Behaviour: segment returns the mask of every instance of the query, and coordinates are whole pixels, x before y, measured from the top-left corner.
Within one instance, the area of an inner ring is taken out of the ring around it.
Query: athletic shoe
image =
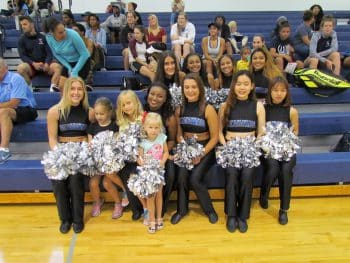
[[[11,155],[10,151],[8,151],[0,150],[0,164],[2,164],[6,162],[11,156]]]

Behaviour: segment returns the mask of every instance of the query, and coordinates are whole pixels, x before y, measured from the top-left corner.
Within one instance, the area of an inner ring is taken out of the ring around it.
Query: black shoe
[[[279,217],[278,219],[280,224],[282,225],[286,225],[288,222],[288,220],[287,211],[279,210]]]
[[[74,232],[78,234],[79,233],[81,233],[84,229],[84,223],[73,223],[73,228]]]
[[[171,222],[172,224],[176,224],[180,222],[183,217],[182,215],[177,212],[171,217]]]
[[[71,222],[67,221],[63,221],[60,226],[59,231],[63,234],[64,234],[68,233],[71,228]]]
[[[235,232],[235,231],[237,227],[237,222],[236,218],[232,216],[228,216],[227,218],[226,227],[228,231],[232,233]]]
[[[260,206],[264,209],[267,209],[268,207],[268,199],[264,198],[260,196],[259,201]]]
[[[208,214],[209,221],[211,224],[215,224],[218,220],[218,217],[215,211]]]
[[[248,228],[247,222],[246,220],[238,219],[238,227],[240,232],[243,233],[247,232]]]
[[[134,212],[133,212],[132,216],[132,220],[135,221],[140,219],[142,215],[142,212],[138,211]]]

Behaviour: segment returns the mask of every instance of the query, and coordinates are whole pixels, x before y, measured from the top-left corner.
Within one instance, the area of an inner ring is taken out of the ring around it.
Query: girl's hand
[[[143,166],[144,165],[144,161],[142,157],[138,157],[137,162],[137,163],[139,166]]]
[[[197,157],[193,159],[192,160],[193,164],[196,165],[200,163],[202,157]]]

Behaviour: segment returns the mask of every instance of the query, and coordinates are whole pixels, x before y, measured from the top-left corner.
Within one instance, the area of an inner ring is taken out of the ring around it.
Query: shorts
[[[90,70],[90,58],[89,58],[79,72],[78,75],[81,78],[85,81],[89,74]],[[68,73],[68,69],[67,68],[63,66],[61,75],[67,77],[69,77]],[[77,63],[78,62],[69,62],[69,63],[72,68],[74,68]]]
[[[26,107],[19,107],[14,109],[16,113],[16,119],[13,123],[18,124],[33,121],[38,117],[37,111],[36,109],[29,106],[24,106]]]

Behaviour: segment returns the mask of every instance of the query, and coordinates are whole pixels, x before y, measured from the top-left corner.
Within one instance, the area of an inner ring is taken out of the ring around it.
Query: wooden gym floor
[[[266,211],[260,208],[256,199],[253,200],[248,232],[242,235],[240,232],[230,233],[225,229],[225,219],[223,211],[223,200],[215,201],[214,205],[219,215],[219,220],[217,224],[211,225],[201,211],[197,202],[193,200],[190,205],[191,211],[178,225],[170,225],[170,214],[176,209],[173,201],[165,218],[165,228],[152,235],[147,233],[147,228],[140,222],[131,221],[131,211],[126,211],[121,219],[111,220],[112,203],[105,204],[101,215],[96,218],[90,218],[91,204],[86,205],[85,213],[86,227],[83,233],[76,235],[72,230],[66,235],[60,234],[58,230],[59,225],[56,208],[54,204],[0,205],[0,263],[41,262],[57,263],[62,262],[198,262],[350,262],[350,197],[321,198],[293,198],[289,215],[289,223],[283,227],[277,223],[277,216],[280,202],[276,199],[270,200],[270,206]]]

